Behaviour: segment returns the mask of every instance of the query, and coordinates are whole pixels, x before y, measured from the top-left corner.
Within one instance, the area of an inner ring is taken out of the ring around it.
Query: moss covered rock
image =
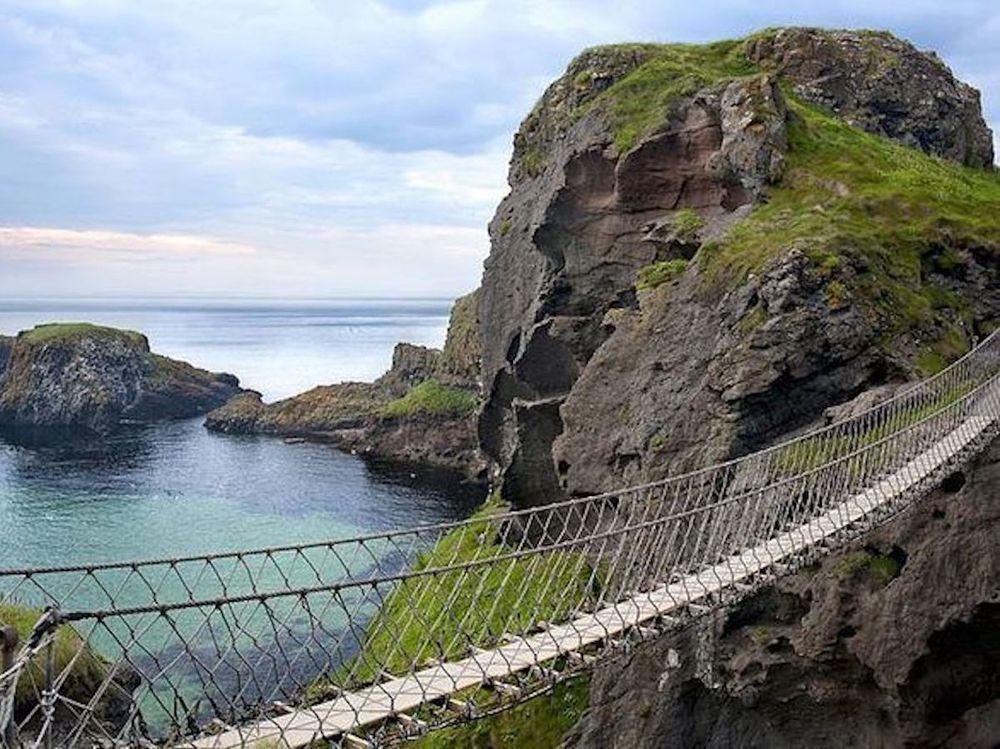
[[[444,350],[403,343],[396,344],[390,369],[373,383],[349,382],[321,386],[292,397],[267,405],[257,393],[246,393],[207,415],[206,427],[216,432],[269,434],[323,439],[349,451],[377,458],[454,469],[474,480],[485,479],[485,462],[479,450],[475,416],[479,403],[479,341],[477,319],[477,296],[475,292],[459,299],[453,307]]]
[[[151,352],[146,338],[140,333],[82,323],[61,323],[38,326],[0,344],[0,426],[10,429],[56,429],[108,431],[124,421],[148,421],[197,415],[220,405],[240,391],[237,379],[231,375],[215,374]]]

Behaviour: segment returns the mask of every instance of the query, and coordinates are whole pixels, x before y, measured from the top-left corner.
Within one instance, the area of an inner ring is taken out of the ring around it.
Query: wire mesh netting
[[[520,701],[640,638],[740,597],[891,515],[994,437],[1000,416],[1000,338],[996,333],[954,365],[865,413],[744,458],[643,486],[521,511],[489,504],[467,521],[297,546],[135,562],[0,571],[0,622],[7,625],[0,643],[0,746],[295,746],[386,743]]]

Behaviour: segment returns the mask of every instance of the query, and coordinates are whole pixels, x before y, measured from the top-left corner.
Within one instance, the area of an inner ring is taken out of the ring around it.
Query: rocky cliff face
[[[214,374],[150,352],[148,341],[139,333],[83,324],[58,324],[37,327],[0,342],[0,426],[10,429],[81,429],[101,432],[112,429],[123,421],[142,421],[198,415],[220,405],[241,391],[235,376],[224,374]]]
[[[317,387],[308,392],[266,405],[258,393],[246,393],[207,415],[206,428],[227,433],[250,433],[317,438],[328,441],[344,449],[372,457],[432,465],[457,470],[470,479],[484,479],[485,461],[479,450],[474,413],[478,405],[479,338],[476,314],[478,291],[459,299],[452,309],[446,342],[442,350],[400,342],[394,349],[391,369],[373,383],[348,382]]]
[[[1000,557],[995,553],[1000,532],[1000,440],[965,470],[948,478],[941,489],[919,500],[911,509],[841,552],[774,585],[715,620],[698,622],[679,634],[639,646],[627,659],[600,667],[592,679],[589,711],[565,741],[569,746],[610,748],[678,746],[719,747],[992,747],[1000,734]]]
[[[479,435],[507,500],[524,505],[606,490],[747,452],[809,422],[864,390],[938,368],[1000,317],[996,256],[1000,227],[1000,203],[996,175],[953,167],[844,123],[971,165],[991,162],[990,138],[973,91],[954,79],[938,58],[884,34],[791,30],[767,31],[745,40],[704,46],[626,45],[585,51],[545,93],[515,138],[510,189],[490,225],[492,248],[486,264],[480,305],[484,398]],[[927,186],[977,181],[958,212],[927,191],[909,188],[922,172]]]

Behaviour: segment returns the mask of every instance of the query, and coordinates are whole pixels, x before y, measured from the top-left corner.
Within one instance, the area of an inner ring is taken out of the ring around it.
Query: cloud
[[[958,74],[981,87],[989,119],[1000,122],[1000,7],[988,0],[805,3],[789,0],[716,0],[706,3],[585,0],[250,0],[136,2],[129,0],[4,0],[0,15],[0,223],[10,233],[0,246],[0,293],[66,292],[144,288],[226,292],[231,287],[262,293],[461,293],[474,284],[487,249],[485,226],[504,191],[512,133],[549,82],[583,46],[624,40],[698,41],[737,36],[762,26],[793,23],[889,28],[923,47],[936,49]]]
[[[0,227],[0,258],[15,260],[34,260],[79,263],[140,262],[189,260],[193,258],[246,256],[255,254],[258,249],[245,244],[196,235],[144,234],[115,231],[82,230],[36,227]]]

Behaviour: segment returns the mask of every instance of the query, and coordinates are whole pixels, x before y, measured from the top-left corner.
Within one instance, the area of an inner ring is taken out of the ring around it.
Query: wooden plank
[[[547,625],[542,632],[517,638],[492,650],[475,652],[465,659],[431,666],[404,677],[394,678],[293,713],[196,740],[186,746],[192,749],[233,749],[261,742],[276,742],[290,748],[306,747],[315,739],[348,734],[467,688],[523,671],[530,667],[593,645],[651,620],[669,614],[764,571],[776,563],[809,549],[813,544],[853,524],[923,481],[982,434],[993,422],[985,417],[971,417],[946,437],[878,484],[852,497],[800,527],[774,537],[715,566],[560,625]]]

